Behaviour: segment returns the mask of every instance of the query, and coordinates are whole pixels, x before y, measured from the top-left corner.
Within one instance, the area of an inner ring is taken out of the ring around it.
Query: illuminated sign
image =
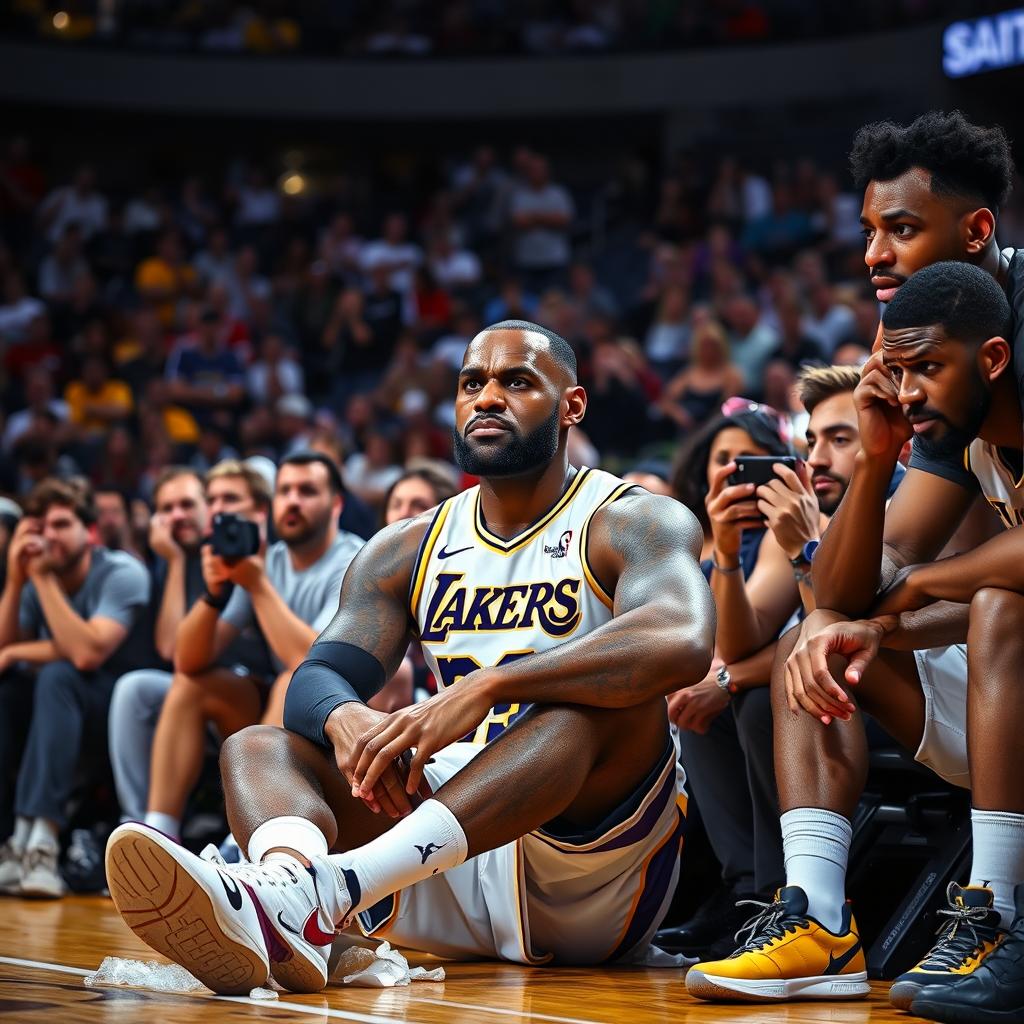
[[[946,75],[952,78],[968,76],[988,71],[1024,64],[1024,8],[968,21],[951,23],[944,32],[944,44],[943,65]]]

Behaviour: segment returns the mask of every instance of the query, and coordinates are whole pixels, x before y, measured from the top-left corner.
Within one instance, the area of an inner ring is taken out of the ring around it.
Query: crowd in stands
[[[756,646],[729,654],[737,687],[761,686],[724,715],[718,668],[673,704],[698,801],[720,777],[715,759],[746,757],[750,785],[732,796],[747,806],[771,785],[766,679],[772,640],[807,601],[788,564],[820,532],[850,474],[811,446],[810,478],[784,478],[768,528],[742,534],[715,514],[725,465],[736,454],[776,454],[801,446],[813,407],[845,401],[876,334],[879,308],[864,269],[858,197],[831,171],[799,157],[761,172],[727,156],[704,163],[682,154],[650,188],[613,181],[605,192],[616,197],[600,245],[581,213],[588,199],[540,153],[521,145],[502,155],[488,145],[436,170],[441,185],[408,209],[388,203],[363,182],[288,192],[259,165],[234,166],[219,180],[142,181],[128,194],[107,187],[102,169],[48,167],[17,137],[0,149],[0,542],[0,672],[32,682],[0,686],[0,834],[11,837],[0,855],[0,890],[59,895],[58,844],[86,755],[111,763],[120,812],[179,836],[211,742],[257,721],[279,723],[286,681],[336,607],[340,578],[362,543],[384,524],[422,511],[470,483],[451,462],[454,384],[466,343],[486,324],[516,317],[544,324],[573,344],[590,401],[584,427],[570,438],[574,463],[605,466],[690,505],[706,528],[705,559],[728,550],[751,575],[766,557],[783,570],[770,607],[751,607],[739,576],[715,574],[716,598],[733,606]],[[755,815],[747,832],[711,836],[732,892],[764,892],[778,879],[776,811],[761,807],[776,836],[767,841]],[[223,513],[254,524],[260,553],[232,561],[204,542]],[[381,709],[399,708],[430,688],[421,660],[412,652],[378,700]],[[1012,206],[1002,211],[1000,239],[1019,242],[1021,218]],[[100,843],[72,845],[94,878]],[[806,369],[830,366],[823,383]]]
[[[993,4],[926,0],[850,5],[801,3],[796,0],[675,0],[671,2],[648,0],[538,0],[516,4],[506,0],[446,0],[442,3],[419,0],[250,0],[246,2],[195,3],[182,0],[150,0],[146,4],[101,0],[22,0],[8,7],[3,27],[30,36],[170,51],[191,50],[226,53],[285,53],[296,52],[413,58],[489,54],[581,54],[739,44],[824,37],[904,27],[925,20],[987,12]]]

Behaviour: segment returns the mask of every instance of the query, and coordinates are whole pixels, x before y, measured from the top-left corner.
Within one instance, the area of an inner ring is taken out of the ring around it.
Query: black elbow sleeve
[[[331,712],[341,704],[353,701],[368,702],[383,686],[386,680],[385,670],[376,658],[359,647],[344,642],[319,640],[313,644],[306,658],[293,674],[287,692],[284,711],[284,724],[286,728],[322,746],[330,745],[324,733],[324,727]]]

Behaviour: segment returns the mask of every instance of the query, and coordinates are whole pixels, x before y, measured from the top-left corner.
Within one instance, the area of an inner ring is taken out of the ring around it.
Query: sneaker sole
[[[149,946],[185,968],[210,989],[220,994],[246,995],[254,988],[265,985],[269,976],[269,963],[241,937],[235,938],[219,919],[212,899],[201,885],[154,836],[140,830],[127,828],[110,839],[105,858],[106,873],[112,900],[127,926]]]
[[[752,1002],[780,1002],[798,1000],[851,1000],[865,998],[870,992],[866,972],[836,976],[822,976],[791,979],[741,979],[709,975],[694,967],[686,975],[686,987],[690,995],[701,999]]]
[[[327,983],[326,961],[322,966],[318,965],[302,953],[289,946],[291,955],[288,959],[272,961],[270,969],[271,976],[284,988],[295,993],[317,993],[323,991]]]

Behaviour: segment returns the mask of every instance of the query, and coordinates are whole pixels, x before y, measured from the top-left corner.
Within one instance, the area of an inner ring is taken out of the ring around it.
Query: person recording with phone
[[[146,822],[177,838],[188,797],[202,769],[207,727],[211,723],[222,740],[245,726],[261,723],[281,725],[285,694],[291,675],[336,609],[340,582],[363,541],[337,527],[343,501],[339,468],[322,453],[300,452],[283,459],[278,469],[272,502],[273,527],[280,540],[266,548],[259,525],[237,514],[228,503],[210,503],[213,518],[210,539],[202,546],[201,563],[205,590],[179,624],[174,651],[174,676],[159,718],[154,739]],[[227,647],[248,629],[255,629],[267,646],[272,666],[270,683],[235,666],[223,667],[220,660]]]

